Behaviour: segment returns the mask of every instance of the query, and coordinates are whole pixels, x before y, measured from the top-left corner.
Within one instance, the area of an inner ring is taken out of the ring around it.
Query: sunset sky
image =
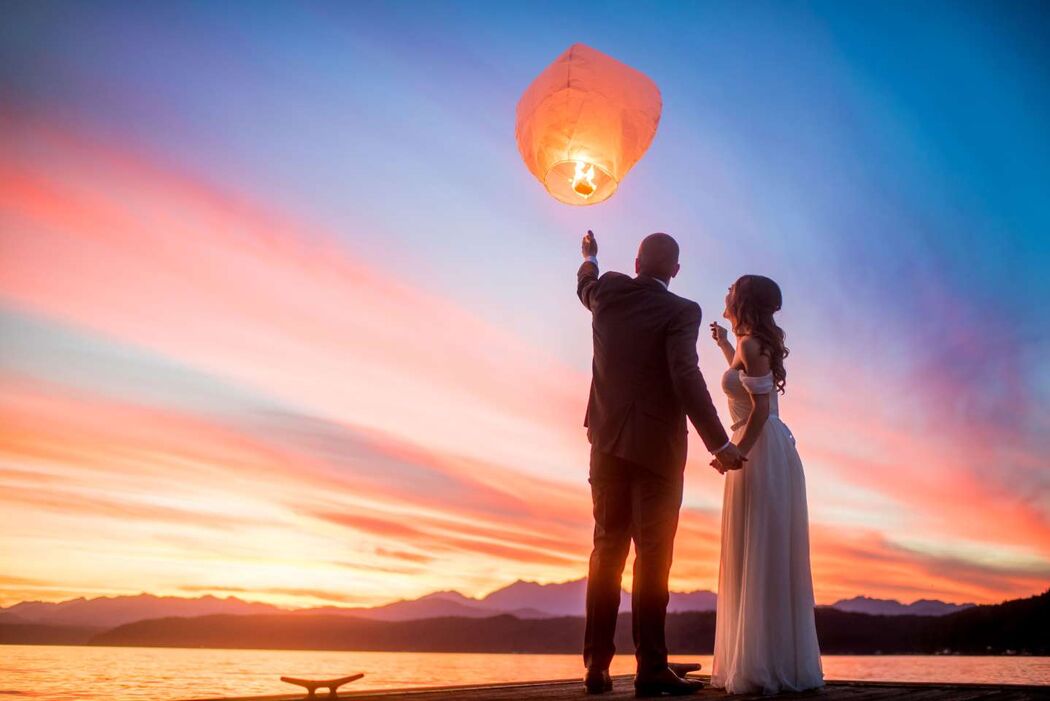
[[[601,267],[631,271],[637,242],[647,233],[666,230],[682,243],[682,271],[670,289],[702,304],[705,323],[720,318],[725,288],[743,272],[770,275],[784,290],[788,380],[781,407],[806,465],[817,603],[858,595],[990,602],[1044,591],[1050,583],[1050,13],[1041,2],[667,3],[64,3],[5,0],[0,25],[0,603],[120,594],[229,595],[287,606],[373,605],[447,588],[478,596],[518,579],[553,582],[585,576],[591,525],[583,415],[590,369],[590,318],[574,296],[581,234],[596,231]],[[530,80],[573,42],[584,42],[647,73],[663,91],[663,118],[651,149],[610,200],[595,207],[571,208],[550,198],[523,165],[514,140],[514,106]],[[715,589],[722,483],[694,433],[671,587]],[[729,415],[716,384],[725,362],[709,338],[700,336],[700,362],[724,419]]]

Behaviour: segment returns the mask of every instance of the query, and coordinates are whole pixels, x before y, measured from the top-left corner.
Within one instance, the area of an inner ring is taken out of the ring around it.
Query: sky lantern
[[[661,93],[655,83],[644,74],[593,48],[579,43],[573,45],[544,70],[526,89],[517,106],[516,136],[519,150],[526,165],[554,198],[571,205],[591,205],[604,201],[613,194],[626,174],[643,156],[655,135],[662,109]]]

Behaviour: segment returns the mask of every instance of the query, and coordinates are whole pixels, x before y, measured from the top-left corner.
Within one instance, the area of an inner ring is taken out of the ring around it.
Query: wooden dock
[[[1050,686],[874,682],[830,681],[822,691],[799,694],[785,694],[775,697],[763,697],[759,695],[726,695],[723,691],[707,688],[697,695],[682,698],[710,701],[742,701],[778,699],[818,699],[822,701],[882,701],[888,699],[905,699],[919,701],[1050,701]],[[581,680],[553,681],[370,691],[342,691],[337,698],[358,701],[587,701],[622,701],[635,698],[631,675],[614,677],[614,688],[612,692],[596,696],[585,696]],[[287,695],[194,700],[199,701],[300,701],[306,697],[301,692]],[[333,698],[322,693],[316,697],[318,701]]]

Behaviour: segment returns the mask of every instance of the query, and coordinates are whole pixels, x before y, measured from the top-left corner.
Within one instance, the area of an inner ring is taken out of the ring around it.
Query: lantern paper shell
[[[527,167],[556,199],[571,205],[592,205],[603,201],[612,195],[626,174],[642,157],[651,143],[660,120],[662,101],[659,90],[653,81],[640,72],[599,51],[582,44],[574,44],[541,73],[525,91],[517,106],[516,136],[519,150]]]

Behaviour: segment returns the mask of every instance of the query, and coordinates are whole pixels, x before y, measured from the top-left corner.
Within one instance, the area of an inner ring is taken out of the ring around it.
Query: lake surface
[[[582,662],[577,655],[541,655],[233,650],[0,645],[0,700],[32,699],[36,701],[152,701],[240,695],[289,693],[296,689],[277,680],[280,675],[332,677],[365,671],[366,677],[352,685],[353,689],[367,689],[576,678],[582,674]],[[823,661],[826,679],[1050,684],[1050,657],[824,656]],[[613,674],[633,672],[633,657],[619,656],[612,667]],[[701,661],[705,672],[710,672],[711,656],[674,656],[675,661]]]

